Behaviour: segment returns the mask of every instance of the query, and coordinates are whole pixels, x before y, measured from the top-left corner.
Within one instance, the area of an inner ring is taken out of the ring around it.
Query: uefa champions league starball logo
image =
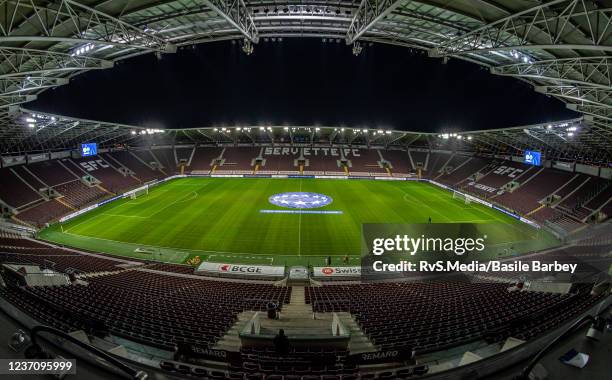
[[[319,208],[330,204],[334,200],[330,197],[319,193],[303,192],[289,192],[272,195],[269,199],[269,202],[274,205],[283,207],[301,209]]]

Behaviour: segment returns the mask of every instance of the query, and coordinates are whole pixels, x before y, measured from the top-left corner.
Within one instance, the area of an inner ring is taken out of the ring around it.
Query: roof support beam
[[[1,96],[0,94],[0,109],[7,108],[11,106],[36,100],[37,96],[35,95],[13,95]]]
[[[535,91],[543,94],[557,97],[580,103],[586,103],[604,107],[608,107],[612,108],[612,88],[606,89],[590,87],[566,86],[535,86]]]
[[[355,42],[378,22],[384,18],[400,4],[401,0],[362,0],[361,3],[355,13],[346,35],[346,41],[347,45],[353,44]]]
[[[608,106],[609,105],[604,106],[587,104],[567,104],[567,108],[584,114],[589,115],[605,120],[612,121],[612,107]]]
[[[598,57],[582,57],[541,61],[530,63],[521,63],[492,67],[491,71],[493,74],[540,80],[557,84],[561,83],[576,84],[582,86],[595,86],[603,88],[608,88],[612,87],[612,56],[600,56]]]
[[[69,82],[68,78],[40,77],[33,77],[27,76],[25,77],[12,77],[0,79],[0,96],[17,95],[29,92],[67,84]]]
[[[35,41],[89,43],[122,47],[140,50],[168,53],[176,51],[176,47],[169,43],[164,39],[97,10],[72,0],[61,0],[39,4],[24,0],[5,0],[0,2],[4,11],[0,17],[0,42]],[[30,35],[24,34],[20,27],[27,23],[30,29],[36,30]]]
[[[258,43],[258,32],[250,13],[243,0],[204,0],[204,3],[222,17],[237,30],[248,40],[254,43]]]
[[[611,31],[612,9],[598,6],[593,1],[579,0],[553,0],[495,21],[456,38],[442,43],[430,50],[430,55],[439,57],[457,55],[463,55],[477,52],[519,50],[526,49],[575,49],[608,51],[612,50],[608,43]],[[570,33],[577,37],[570,42],[565,40]]]
[[[0,78],[4,78],[12,76],[18,76],[48,74],[53,74],[59,72],[64,72],[97,69],[104,69],[113,67],[113,62],[86,56],[83,55],[79,56],[51,51],[22,48],[8,47],[0,47],[0,59],[2,63],[0,74]]]

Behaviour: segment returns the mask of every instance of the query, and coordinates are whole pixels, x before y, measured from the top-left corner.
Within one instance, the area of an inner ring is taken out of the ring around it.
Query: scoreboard
[[[95,143],[85,143],[81,144],[81,156],[83,157],[96,156],[97,154],[97,144]]]
[[[524,154],[524,163],[536,166],[541,166],[541,152],[537,151],[534,151],[526,150]]]

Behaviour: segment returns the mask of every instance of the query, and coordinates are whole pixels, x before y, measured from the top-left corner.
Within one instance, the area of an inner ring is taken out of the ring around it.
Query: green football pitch
[[[310,179],[230,178],[199,178],[194,177],[173,180],[152,188],[149,193],[133,199],[127,198],[109,203],[62,224],[55,224],[39,233],[40,238],[68,246],[136,258],[178,263],[184,263],[197,256],[203,261],[258,264],[291,265],[323,265],[327,256],[331,256],[333,265],[358,265],[360,261],[362,223],[427,223],[430,216],[434,223],[495,223],[502,226],[505,238],[497,242],[499,255],[507,254],[509,245],[516,251],[521,247],[523,251],[541,249],[554,245],[556,240],[543,231],[539,231],[497,211],[475,203],[467,204],[461,200],[453,198],[452,193],[424,182],[399,181]],[[262,213],[261,210],[284,210],[268,202],[271,196],[287,192],[312,192],[327,195],[333,199],[332,203],[315,210],[340,211],[336,214]]]

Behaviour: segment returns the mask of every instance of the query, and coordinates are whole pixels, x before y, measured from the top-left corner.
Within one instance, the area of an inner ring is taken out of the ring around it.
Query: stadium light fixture
[[[264,127],[260,127],[258,128],[262,131],[266,129]]]
[[[317,127],[316,126],[315,131],[320,131],[320,129],[321,128]]]
[[[28,127],[33,128],[36,126],[34,123],[30,123],[29,122]]]
[[[472,140],[472,136],[467,136],[468,141],[469,140]]]
[[[392,134],[392,131],[388,130],[384,132],[389,135]]]
[[[29,123],[34,123],[36,120],[32,118],[26,118],[25,121]]]
[[[568,131],[567,136],[570,137],[574,136],[574,133],[573,132],[569,132]]]
[[[284,127],[285,132],[286,131],[289,131],[289,127]]]
[[[548,124],[547,127],[547,129],[552,129],[552,125],[550,124]]]
[[[132,132],[131,130],[131,134],[133,135],[136,135],[137,133],[137,132],[133,130]]]
[[[345,128],[341,128],[341,132],[344,132],[345,130]]]
[[[572,132],[577,130],[577,127],[576,126],[572,126],[572,127],[567,128],[567,132],[568,131]]]

